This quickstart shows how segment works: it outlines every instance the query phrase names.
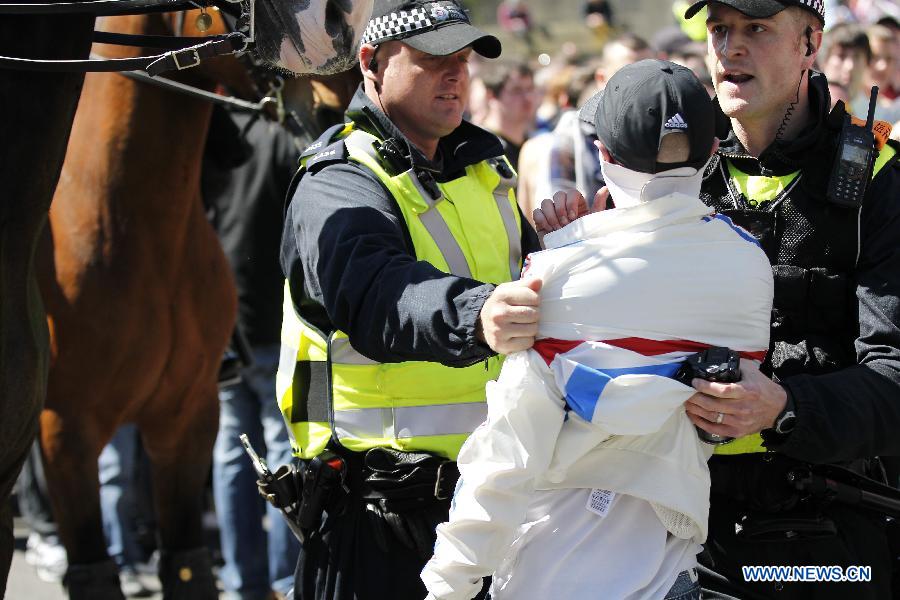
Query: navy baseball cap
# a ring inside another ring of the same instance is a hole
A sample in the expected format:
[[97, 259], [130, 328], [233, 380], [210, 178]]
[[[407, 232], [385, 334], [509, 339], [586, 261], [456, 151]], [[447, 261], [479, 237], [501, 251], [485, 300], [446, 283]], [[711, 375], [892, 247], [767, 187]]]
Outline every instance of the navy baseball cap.
[[[623, 67], [610, 78], [604, 90], [593, 96], [579, 111], [579, 119], [594, 126], [597, 135], [616, 162], [632, 170], [647, 173], [656, 173], [680, 167], [702, 168], [709, 159], [715, 136], [715, 120], [713, 104], [706, 90], [691, 70], [671, 62], [655, 59], [647, 59]], [[688, 160], [678, 163], [660, 163], [656, 160], [663, 138], [674, 132], [687, 135], [690, 149]]]
[[389, 40], [400, 40], [414, 48], [432, 55], [441, 56], [452, 54], [471, 45], [474, 51], [487, 58], [497, 58], [502, 53], [499, 39], [472, 26], [466, 10], [453, 0], [376, 0], [372, 16], [364, 32], [362, 43], [376, 45]]
[[824, 0], [701, 0], [691, 5], [686, 11], [684, 16], [688, 19], [692, 17], [712, 1], [731, 7], [748, 16], [756, 18], [768, 18], [791, 6], [797, 6], [814, 13], [824, 24], [825, 16]]

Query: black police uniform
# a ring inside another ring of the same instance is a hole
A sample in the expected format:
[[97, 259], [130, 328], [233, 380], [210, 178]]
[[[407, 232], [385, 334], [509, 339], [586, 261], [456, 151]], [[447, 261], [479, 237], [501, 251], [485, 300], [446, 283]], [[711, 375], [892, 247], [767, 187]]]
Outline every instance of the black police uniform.
[[[706, 171], [701, 198], [758, 236], [773, 266], [775, 286], [770, 349], [762, 370], [784, 386], [796, 406], [796, 427], [786, 436], [767, 429], [763, 434], [764, 445], [771, 452], [713, 457], [710, 532], [703, 561], [741, 587], [770, 598], [890, 598], [891, 556], [883, 517], [858, 508], [834, 503], [828, 505], [802, 497], [787, 484], [786, 471], [798, 462], [843, 464], [857, 472], [873, 475], [875, 455], [900, 455], [900, 176], [897, 155], [871, 180], [861, 211], [829, 203], [825, 196], [845, 112], [841, 103], [830, 113], [827, 83], [823, 75], [811, 72], [809, 98], [813, 121], [792, 141], [776, 141], [756, 158], [750, 156], [731, 131]], [[741, 565], [871, 565], [874, 577], [872, 583], [743, 583]], [[726, 160], [749, 175], [781, 176], [800, 170], [800, 180], [776, 199], [753, 206], [729, 180]]]
[[[325, 131], [314, 145], [289, 207], [282, 238], [281, 265], [290, 282], [292, 298], [303, 319], [324, 332], [346, 331], [357, 351], [380, 363], [424, 359], [450, 366], [469, 366], [494, 355], [490, 348], [476, 339], [475, 329], [482, 305], [497, 286], [443, 273], [425, 261], [416, 261], [414, 246], [396, 200], [371, 170], [348, 160], [343, 142], [331, 143], [337, 129]], [[343, 453], [348, 465], [347, 494], [338, 505], [329, 506], [319, 532], [310, 537], [302, 548], [295, 576], [295, 598], [341, 600], [422, 599], [428, 593], [418, 576], [428, 558], [395, 535], [396, 529], [408, 529], [412, 537], [423, 530], [433, 544], [435, 525], [448, 519], [450, 500], [446, 497], [420, 511], [404, 512], [403, 517], [417, 522], [385, 524], [386, 517], [371, 511], [363, 497], [366, 475], [351, 453]], [[428, 161], [359, 87], [345, 115], [359, 128], [382, 139], [393, 138], [410, 151], [405, 160], [432, 172], [437, 182], [449, 181], [464, 174], [466, 166], [503, 154], [496, 136], [465, 121], [439, 142], [438, 161]], [[539, 248], [536, 233], [522, 217], [522, 256]], [[427, 297], [421, 293], [397, 295], [397, 291], [427, 282]], [[386, 519], [401, 519], [396, 513]]]

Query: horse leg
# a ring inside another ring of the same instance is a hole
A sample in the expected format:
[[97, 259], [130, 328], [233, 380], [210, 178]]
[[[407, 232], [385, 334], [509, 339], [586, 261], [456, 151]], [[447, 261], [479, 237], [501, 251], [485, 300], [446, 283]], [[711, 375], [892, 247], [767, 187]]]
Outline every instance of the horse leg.
[[[6, 504], [37, 431], [38, 418], [46, 389], [47, 365], [47, 330], [43, 320], [43, 309], [33, 272], [31, 241], [27, 238], [34, 235], [43, 224], [44, 217], [34, 219], [37, 223], [29, 223], [22, 219], [5, 218], [3, 208], [0, 208], [0, 311], [0, 441], [0, 504]], [[4, 508], [0, 513], [0, 598], [3, 596], [13, 550], [12, 519], [11, 512]], [[31, 199], [27, 197], [20, 200], [26, 203]]]
[[[101, 448], [111, 436], [111, 431], [85, 419], [47, 409], [41, 415], [41, 437], [49, 495], [61, 539], [67, 551], [69, 565], [64, 581], [70, 600], [124, 600], [119, 586], [118, 569], [115, 563], [108, 555], [102, 524], [99, 492], [97, 459]], [[71, 406], [81, 406], [71, 400]]]
[[0, 505], [0, 539], [0, 571], [0, 598], [5, 597], [6, 582], [11, 563], [13, 552], [13, 525], [12, 514], [9, 502], [2, 502]]
[[161, 411], [154, 411], [153, 417], [143, 417], [139, 425], [152, 465], [152, 474], [160, 535], [160, 559], [159, 574], [165, 600], [217, 600], [218, 593], [212, 571], [211, 555], [204, 545], [202, 524], [204, 491], [211, 464], [212, 450], [217, 429], [218, 401], [214, 384], [200, 393], [194, 390], [173, 402], [154, 399], [153, 408], [166, 407]]
[[[3, 70], [0, 74], [0, 104], [3, 116], [3, 142], [0, 146], [0, 186], [4, 191], [0, 203], [0, 441], [0, 523], [0, 597], [4, 596], [13, 543], [11, 513], [6, 506], [10, 492], [34, 438], [46, 388], [49, 353], [44, 311], [35, 277], [34, 260], [35, 241], [43, 227], [61, 166], [84, 74], [43, 73]], [[94, 16], [67, 15], [57, 17], [41, 16], [0, 18], [0, 56], [14, 56], [77, 58], [88, 57]]]

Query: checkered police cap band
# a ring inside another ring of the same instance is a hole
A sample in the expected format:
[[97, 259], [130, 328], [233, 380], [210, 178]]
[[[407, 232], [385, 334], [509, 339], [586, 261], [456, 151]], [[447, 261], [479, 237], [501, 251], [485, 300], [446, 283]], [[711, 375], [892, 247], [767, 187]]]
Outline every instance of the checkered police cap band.
[[824, 21], [825, 17], [825, 5], [824, 0], [797, 0], [797, 4], [800, 6], [805, 7], [814, 12]]
[[366, 28], [363, 36], [362, 43], [367, 44], [377, 44], [390, 39], [403, 39], [424, 31], [431, 30], [443, 25], [460, 22], [466, 24], [470, 23], [468, 16], [459, 6], [456, 2], [450, 1], [442, 2], [438, 1], [424, 4], [411, 9], [398, 11], [382, 16], [371, 19]]

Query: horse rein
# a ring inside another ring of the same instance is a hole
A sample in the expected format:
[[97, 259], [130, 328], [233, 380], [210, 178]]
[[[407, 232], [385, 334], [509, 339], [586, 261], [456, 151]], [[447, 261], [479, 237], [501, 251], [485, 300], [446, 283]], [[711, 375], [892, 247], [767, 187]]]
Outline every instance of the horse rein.
[[[255, 42], [255, 0], [222, 0], [226, 4], [222, 7], [223, 13], [231, 5], [240, 5], [241, 13], [237, 20], [240, 26], [230, 33], [205, 37], [181, 37], [123, 34], [94, 31], [93, 40], [102, 43], [170, 50], [160, 54], [132, 58], [73, 60], [41, 60], [0, 56], [0, 68], [33, 71], [58, 72], [107, 72], [140, 71], [151, 77], [167, 71], [182, 70], [198, 65], [206, 58], [246, 52]], [[55, 4], [41, 3], [0, 4], [0, 15], [35, 15], [90, 14], [97, 16], [109, 16], [185, 10], [195, 7], [204, 8], [192, 0], [85, 0]]]
[[[282, 93], [284, 82], [280, 76], [276, 76], [269, 86], [268, 90], [258, 102], [247, 101], [233, 96], [228, 96], [205, 90], [160, 76], [152, 77], [142, 71], [123, 71], [118, 74], [138, 82], [155, 86], [187, 96], [206, 101], [233, 111], [250, 113], [282, 126], [297, 139], [305, 139], [308, 132], [297, 114], [293, 111], [285, 108]], [[249, 69], [253, 78], [254, 69]]]

